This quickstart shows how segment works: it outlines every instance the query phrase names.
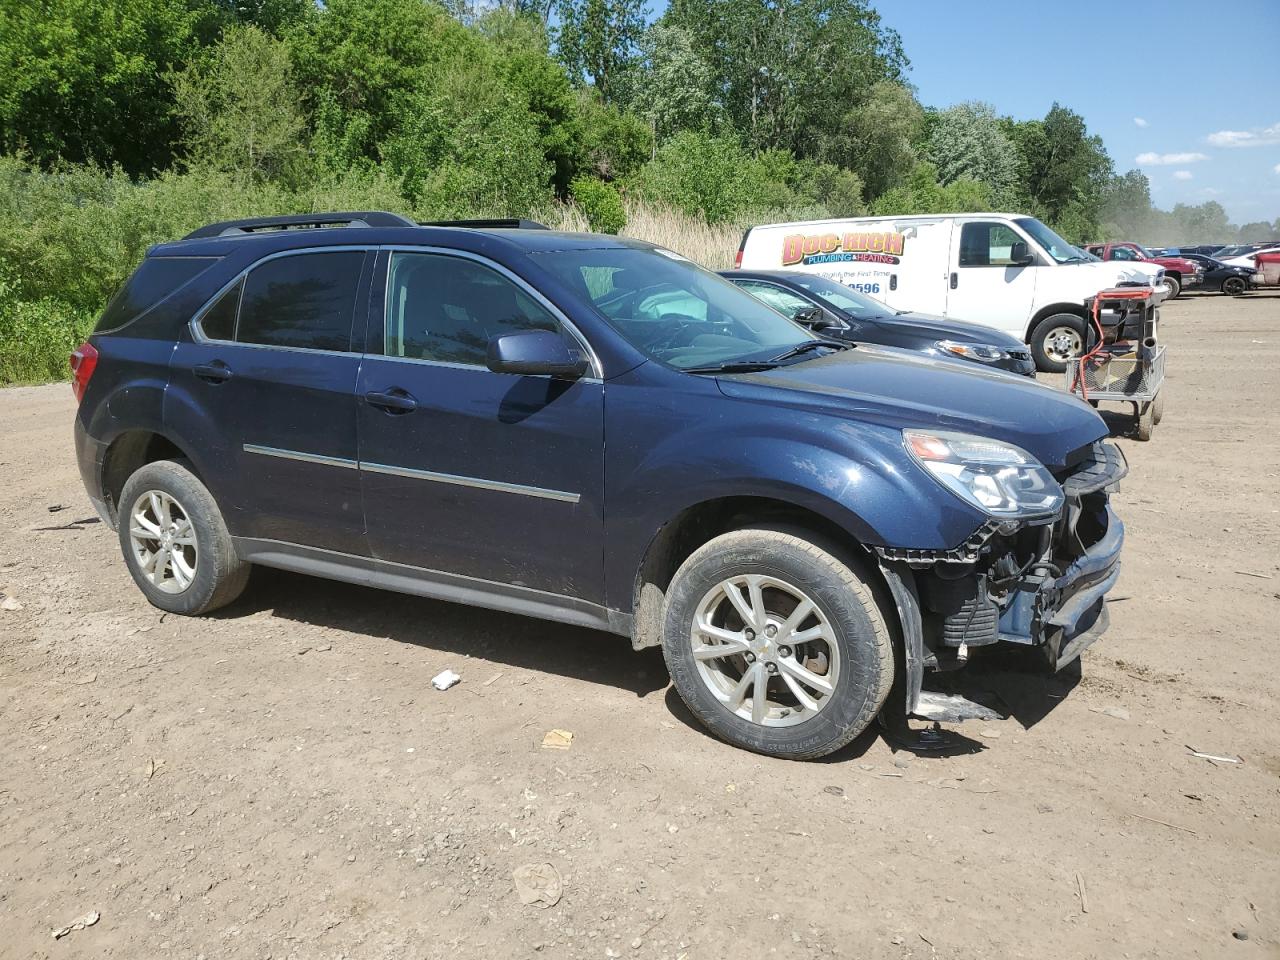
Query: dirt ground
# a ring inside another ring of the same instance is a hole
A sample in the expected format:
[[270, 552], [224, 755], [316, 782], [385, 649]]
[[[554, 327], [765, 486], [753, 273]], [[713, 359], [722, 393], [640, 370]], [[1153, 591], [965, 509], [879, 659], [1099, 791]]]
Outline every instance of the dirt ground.
[[[0, 588], [22, 607], [0, 613], [0, 958], [676, 958], [1280, 957], [1280, 643], [1280, 443], [1280, 293], [1237, 299], [1190, 295], [1163, 310], [1170, 355], [1166, 418], [1150, 444], [1121, 439], [1132, 469], [1118, 499], [1129, 537], [1109, 633], [1067, 674], [1049, 679], [1007, 659], [971, 667], [965, 684], [997, 693], [1014, 709], [1009, 721], [959, 727], [958, 750], [943, 758], [895, 751], [872, 730], [828, 762], [803, 764], [757, 758], [717, 742], [696, 728], [673, 693], [658, 652], [633, 653], [623, 638], [263, 570], [240, 602], [208, 619], [163, 618], [132, 585], [111, 532], [95, 522], [79, 481], [70, 438], [74, 402], [67, 384], [0, 391]], [[520, 904], [511, 871], [546, 861], [563, 875], [563, 898], [551, 908]], [[567, 752], [539, 747], [553, 727], [575, 733]], [[52, 932], [93, 910], [101, 920], [55, 941]], [[444, 693], [429, 678], [451, 667], [464, 681]], [[1194, 758], [1188, 748], [1242, 759], [1236, 765]]]

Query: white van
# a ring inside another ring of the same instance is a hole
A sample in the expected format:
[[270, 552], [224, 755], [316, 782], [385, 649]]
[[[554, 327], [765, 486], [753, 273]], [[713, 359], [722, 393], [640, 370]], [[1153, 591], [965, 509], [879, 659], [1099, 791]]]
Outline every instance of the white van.
[[1034, 217], [1006, 213], [968, 213], [825, 220], [757, 226], [745, 232], [735, 264], [746, 269], [784, 269], [818, 274], [851, 287], [896, 308], [988, 325], [1028, 342], [1040, 370], [1059, 371], [1083, 348], [1086, 314], [1084, 301], [1104, 288], [1137, 283], [1152, 286], [1162, 299], [1161, 268], [1152, 264], [1099, 260], [1072, 245]]

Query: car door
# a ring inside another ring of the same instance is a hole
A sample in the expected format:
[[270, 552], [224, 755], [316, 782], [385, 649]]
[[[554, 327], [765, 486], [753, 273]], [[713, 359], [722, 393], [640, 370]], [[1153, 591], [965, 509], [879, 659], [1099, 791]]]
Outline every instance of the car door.
[[1041, 268], [1035, 264], [1022, 265], [1012, 262], [1013, 244], [1027, 245], [1027, 240], [1009, 224], [999, 221], [969, 221], [959, 224], [953, 235], [945, 316], [953, 319], [984, 324], [1022, 338], [1032, 314], [1037, 274]]
[[495, 263], [453, 251], [398, 249], [381, 253], [371, 304], [369, 341], [357, 384], [359, 454], [368, 538], [374, 558], [487, 582], [476, 588], [517, 587], [595, 602], [603, 601], [603, 385], [595, 375], [574, 380], [492, 373], [484, 364], [489, 338], [525, 330], [554, 330], [586, 350], [557, 309], [508, 271]]
[[356, 452], [356, 418], [353, 397], [360, 355], [351, 349], [353, 323], [372, 269], [374, 254], [358, 247], [287, 252], [261, 261], [217, 295], [194, 319], [192, 341], [178, 343], [170, 361], [171, 378], [165, 401], [166, 419], [175, 433], [199, 448], [212, 475], [208, 479], [233, 535], [362, 554], [366, 551]]

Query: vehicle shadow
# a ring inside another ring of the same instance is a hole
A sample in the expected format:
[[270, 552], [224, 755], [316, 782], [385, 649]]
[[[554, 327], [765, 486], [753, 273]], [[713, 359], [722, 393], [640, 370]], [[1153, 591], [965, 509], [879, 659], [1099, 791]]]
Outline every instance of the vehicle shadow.
[[278, 619], [391, 639], [395, 642], [449, 654], [470, 656], [622, 689], [641, 697], [661, 690], [670, 683], [660, 649], [633, 652], [627, 639], [609, 633], [333, 581], [258, 566], [247, 591], [237, 602], [211, 615], [231, 619], [268, 611]]
[[955, 693], [987, 706], [1015, 720], [1025, 729], [1029, 729], [1047, 717], [1081, 681], [1081, 661], [1077, 659], [1057, 673], [1048, 673], [1043, 658], [1038, 651], [1017, 648], [996, 647], [972, 659], [962, 671], [932, 675], [928, 687], [948, 693]]

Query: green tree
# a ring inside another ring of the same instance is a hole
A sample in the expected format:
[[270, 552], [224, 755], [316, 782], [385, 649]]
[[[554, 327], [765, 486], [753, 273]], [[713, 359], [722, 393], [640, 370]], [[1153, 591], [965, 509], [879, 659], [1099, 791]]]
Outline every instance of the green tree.
[[625, 101], [630, 110], [650, 120], [654, 148], [680, 130], [714, 130], [722, 125], [719, 106], [711, 96], [712, 80], [710, 69], [695, 48], [693, 38], [686, 29], [666, 23], [657, 23], [646, 33], [641, 44], [642, 61], [627, 79]]
[[879, 81], [871, 85], [857, 105], [845, 114], [839, 128], [827, 134], [827, 148], [821, 152], [826, 159], [853, 170], [864, 180], [867, 197], [875, 197], [903, 181], [913, 171], [917, 157], [916, 145], [923, 123], [923, 111], [910, 90], [899, 82]]
[[559, 18], [556, 40], [558, 55], [575, 81], [587, 76], [606, 103], [613, 98], [613, 85], [637, 59], [639, 42], [645, 30], [646, 9], [643, 0], [557, 0], [556, 8]]
[[118, 163], [131, 174], [140, 174], [166, 166], [172, 157], [178, 128], [170, 110], [170, 91], [163, 75], [184, 63], [199, 48], [202, 33], [215, 24], [218, 10], [207, 4], [182, 0], [7, 0], [0, 4], [0, 151], [25, 151], [45, 166], [56, 161]]
[[1037, 212], [1056, 224], [1070, 211], [1072, 220], [1079, 225], [1085, 235], [1096, 234], [1103, 189], [1112, 175], [1112, 163], [1099, 137], [1090, 135], [1082, 118], [1074, 112], [1055, 103], [1043, 120], [1004, 124], [1018, 154], [1020, 180], [1030, 203]]
[[589, 176], [581, 176], [574, 179], [572, 183], [573, 198], [586, 217], [591, 230], [611, 234], [618, 234], [626, 224], [626, 215], [620, 194], [614, 185]]
[[927, 153], [928, 158], [937, 168], [939, 182], [945, 186], [965, 177], [985, 184], [993, 206], [1003, 208], [1016, 206], [1018, 168], [1017, 157], [1012, 144], [1002, 130], [994, 108], [988, 104], [968, 101], [936, 113], [931, 119]]
[[848, 115], [864, 103], [873, 85], [880, 81], [900, 81], [906, 62], [898, 35], [885, 27], [865, 0], [673, 0], [660, 22], [686, 30], [710, 72], [712, 94], [751, 149], [782, 148], [799, 156], [841, 163]]
[[968, 177], [962, 177], [945, 186], [939, 183], [936, 166], [926, 161], [918, 161], [902, 184], [888, 190], [872, 203], [872, 213], [883, 216], [922, 213], [971, 212], [990, 209], [990, 199], [985, 185]]
[[1118, 239], [1136, 239], [1149, 240], [1155, 217], [1151, 201], [1149, 180], [1141, 171], [1136, 169], [1111, 178], [1103, 191], [1100, 213], [1104, 226], [1104, 235]]
[[206, 55], [172, 76], [176, 111], [182, 119], [189, 160], [196, 165], [222, 169], [250, 179], [268, 179], [279, 175], [290, 157], [300, 155], [305, 124], [298, 93], [292, 82], [289, 55], [285, 44], [254, 25], [228, 28], [221, 42]]

